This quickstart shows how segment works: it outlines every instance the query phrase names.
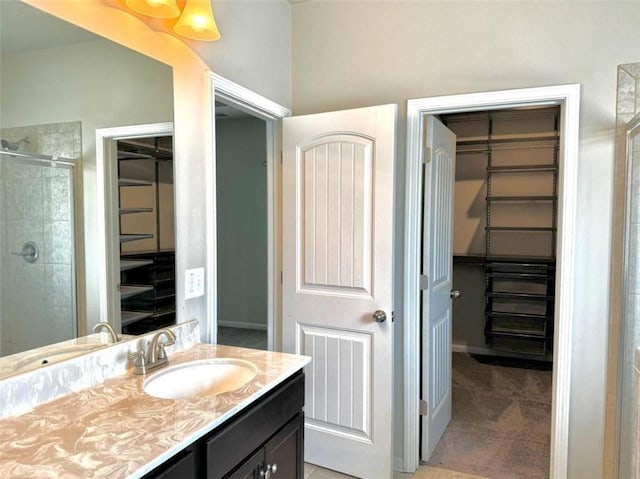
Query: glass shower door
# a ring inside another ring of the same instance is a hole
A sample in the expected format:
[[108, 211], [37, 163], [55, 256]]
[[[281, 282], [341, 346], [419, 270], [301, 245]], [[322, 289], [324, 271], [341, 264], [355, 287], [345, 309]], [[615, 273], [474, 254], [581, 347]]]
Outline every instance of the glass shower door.
[[640, 302], [640, 116], [628, 124], [627, 133], [627, 191], [623, 267], [624, 267], [621, 337], [620, 350], [618, 427], [619, 433], [619, 448], [618, 475], [619, 479], [640, 478], [639, 433], [638, 406], [639, 402], [640, 374], [638, 370], [640, 363]]
[[12, 155], [1, 151], [0, 158], [0, 357], [72, 338], [77, 337], [73, 171], [73, 162], [45, 160], [34, 155]]

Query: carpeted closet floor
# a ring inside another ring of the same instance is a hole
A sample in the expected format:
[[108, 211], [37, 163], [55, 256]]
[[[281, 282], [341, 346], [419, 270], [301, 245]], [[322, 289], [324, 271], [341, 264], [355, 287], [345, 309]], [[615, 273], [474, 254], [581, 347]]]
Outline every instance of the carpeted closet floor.
[[219, 326], [218, 329], [218, 335], [217, 342], [218, 344], [242, 347], [265, 350], [267, 349], [267, 331], [228, 327]]
[[508, 360], [496, 360], [489, 363], [479, 361], [467, 354], [453, 353], [452, 419], [428, 464], [432, 466], [498, 479], [548, 479], [550, 444], [552, 374], [550, 370], [525, 369]]

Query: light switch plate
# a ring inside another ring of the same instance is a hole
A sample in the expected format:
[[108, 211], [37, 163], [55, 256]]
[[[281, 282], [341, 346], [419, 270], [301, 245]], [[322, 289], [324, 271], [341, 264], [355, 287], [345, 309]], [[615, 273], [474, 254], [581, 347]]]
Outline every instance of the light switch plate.
[[204, 294], [204, 277], [205, 267], [197, 268], [187, 269], [185, 273], [185, 299], [191, 299], [203, 296]]

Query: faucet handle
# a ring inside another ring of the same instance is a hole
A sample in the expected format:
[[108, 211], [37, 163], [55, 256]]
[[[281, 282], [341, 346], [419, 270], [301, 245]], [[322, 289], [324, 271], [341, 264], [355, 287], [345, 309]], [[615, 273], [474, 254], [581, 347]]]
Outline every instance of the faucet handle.
[[139, 350], [135, 352], [128, 352], [128, 358], [133, 361], [134, 370], [134, 374], [146, 374], [146, 364], [147, 364], [144, 352], [145, 351]]
[[159, 342], [157, 348], [157, 360], [164, 360], [168, 359], [167, 354], [165, 350], [165, 346], [168, 345], [174, 344], [173, 342], [169, 343], [170, 342], [164, 342], [166, 343]]

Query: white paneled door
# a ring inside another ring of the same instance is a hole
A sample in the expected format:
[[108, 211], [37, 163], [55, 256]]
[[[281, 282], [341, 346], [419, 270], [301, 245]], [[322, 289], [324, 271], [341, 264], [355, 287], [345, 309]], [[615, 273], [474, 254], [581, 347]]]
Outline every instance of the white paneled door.
[[421, 460], [428, 460], [445, 430], [451, 418], [451, 367], [452, 313], [451, 299], [457, 292], [452, 291], [453, 192], [455, 175], [456, 136], [432, 115], [424, 117], [424, 148], [425, 156], [423, 204], [422, 277], [422, 399], [427, 402], [427, 414], [422, 416], [422, 433]]
[[392, 349], [394, 168], [396, 105], [382, 106], [289, 118], [284, 118], [283, 191], [283, 344], [285, 351], [312, 356], [312, 363], [306, 368], [305, 441], [305, 461], [362, 478], [390, 478], [392, 473], [393, 353]]

